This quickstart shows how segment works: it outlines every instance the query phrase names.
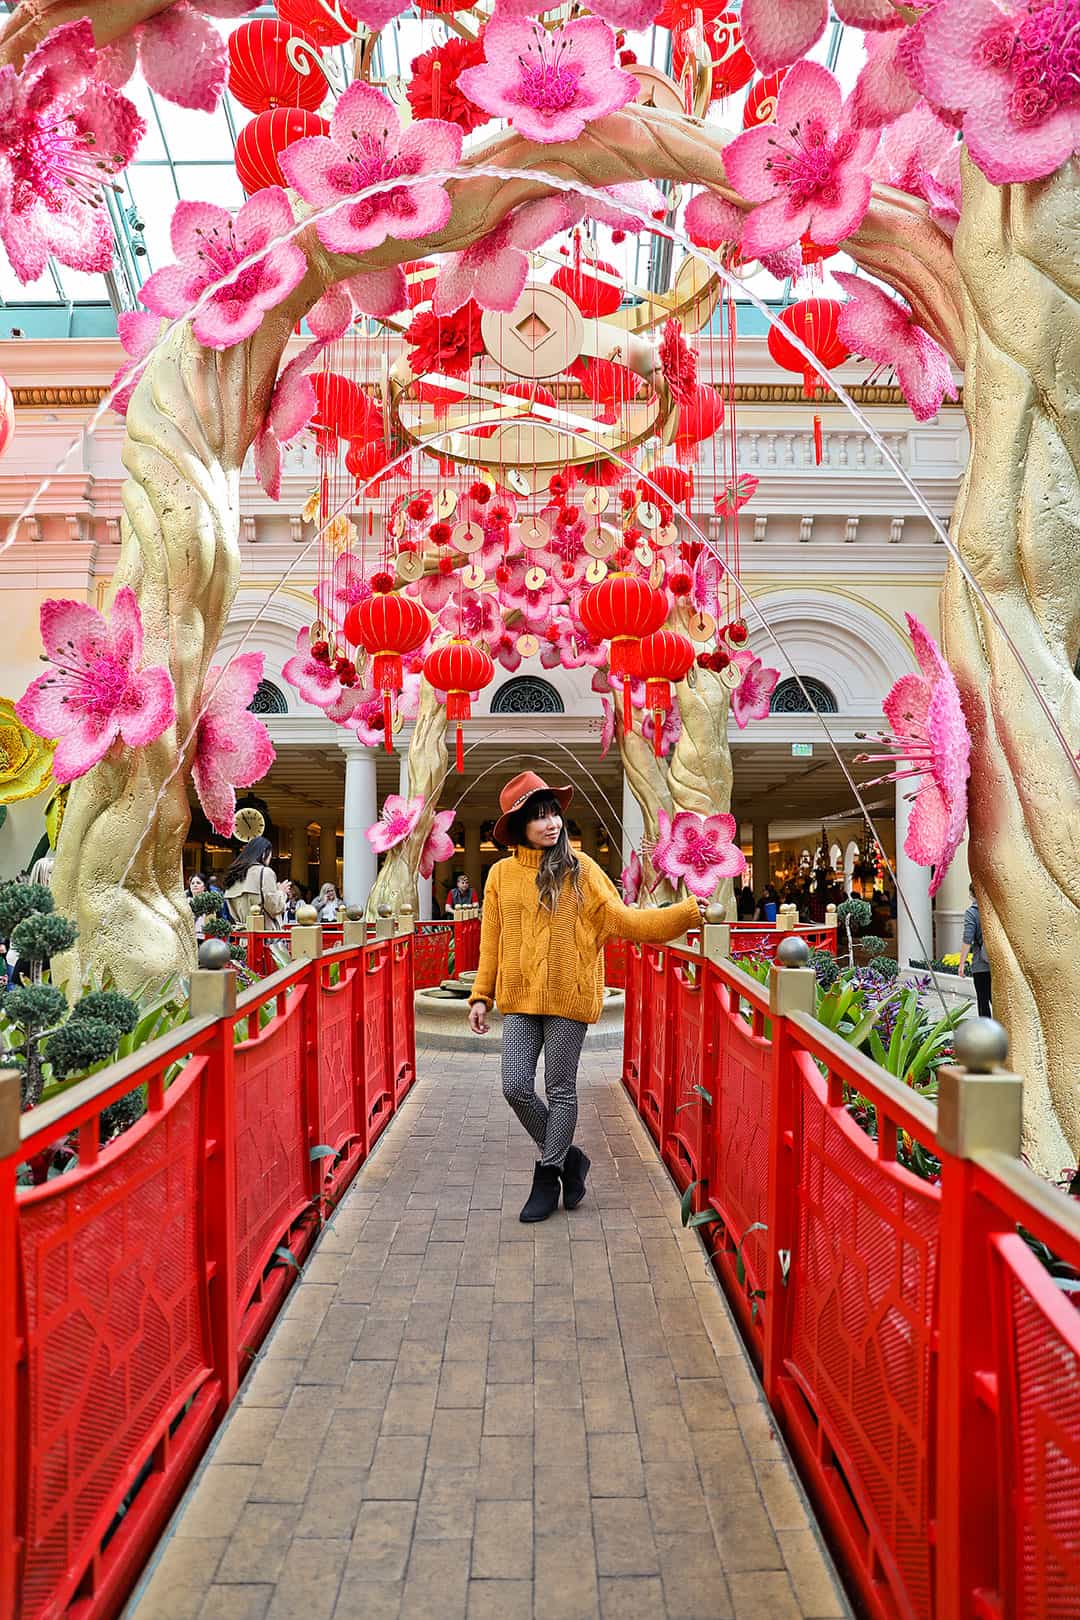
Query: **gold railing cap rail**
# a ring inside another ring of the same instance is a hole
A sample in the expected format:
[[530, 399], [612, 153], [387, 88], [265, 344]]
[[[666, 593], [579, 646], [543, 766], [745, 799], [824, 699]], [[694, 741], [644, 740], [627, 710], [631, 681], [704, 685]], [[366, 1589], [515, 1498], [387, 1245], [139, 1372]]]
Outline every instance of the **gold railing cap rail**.
[[973, 1153], [970, 1160], [993, 1178], [1001, 1182], [1008, 1191], [1031, 1208], [1035, 1214], [1068, 1231], [1070, 1235], [1080, 1241], [1080, 1203], [1052, 1183], [1045, 1180], [1020, 1159], [1002, 1152], [986, 1150]]
[[840, 1067], [849, 1071], [861, 1089], [864, 1082], [869, 1094], [877, 1093], [886, 1104], [894, 1103], [898, 1113], [918, 1120], [925, 1146], [936, 1146], [937, 1122], [937, 1108], [935, 1104], [882, 1069], [874, 1062], [824, 1026], [813, 1016], [802, 1013], [788, 1014], [788, 1022], [806, 1039], [812, 1050], [816, 1048]]

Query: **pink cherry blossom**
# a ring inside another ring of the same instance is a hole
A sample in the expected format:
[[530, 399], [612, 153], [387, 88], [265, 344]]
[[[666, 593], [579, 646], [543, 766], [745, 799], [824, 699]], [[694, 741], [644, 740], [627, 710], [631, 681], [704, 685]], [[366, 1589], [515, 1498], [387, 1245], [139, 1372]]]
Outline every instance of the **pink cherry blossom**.
[[933, 219], [951, 234], [959, 220], [961, 200], [960, 144], [954, 128], [950, 127], [928, 103], [920, 99], [915, 106], [885, 129], [873, 165], [873, 178], [883, 180], [910, 195], [923, 198], [930, 206]]
[[575, 20], [549, 34], [535, 22], [500, 15], [498, 9], [483, 34], [485, 63], [462, 71], [457, 82], [467, 97], [494, 116], [508, 118], [523, 137], [545, 144], [577, 139], [587, 124], [621, 108], [638, 94], [638, 81], [615, 64], [615, 38], [609, 27], [596, 16]]
[[623, 867], [620, 878], [623, 899], [626, 905], [634, 905], [640, 893], [642, 884], [642, 865], [637, 852], [632, 850], [627, 864]]
[[341, 8], [344, 13], [353, 17], [370, 30], [378, 32], [407, 8], [408, 0], [341, 0]]
[[26, 59], [18, 71], [8, 64], [0, 69], [0, 237], [18, 279], [25, 284], [41, 276], [50, 255], [76, 270], [106, 272], [112, 266], [114, 238], [101, 190], [133, 157], [146, 127], [133, 104], [110, 86], [95, 82], [98, 61], [91, 24], [86, 18], [54, 28]]
[[[355, 734], [359, 742], [369, 747], [383, 746], [385, 739], [385, 695], [370, 688], [358, 690], [355, 706], [343, 721]], [[419, 708], [421, 677], [406, 671], [402, 690], [397, 700], [396, 709], [403, 719], [415, 718]]]
[[338, 628], [342, 627], [349, 608], [366, 599], [372, 594], [369, 581], [366, 577], [363, 558], [352, 552], [347, 551], [340, 554], [335, 561], [329, 580], [317, 582], [314, 592], [315, 599], [322, 612], [327, 615]]
[[[677, 704], [673, 702], [666, 711], [661, 711], [663, 715], [660, 738], [660, 757], [666, 757], [671, 751], [680, 738], [683, 729], [681, 714]], [[651, 711], [645, 711], [642, 720], [642, 738], [652, 746], [655, 733], [655, 714]]]
[[915, 323], [909, 307], [873, 282], [850, 273], [836, 272], [834, 278], [849, 298], [839, 318], [838, 336], [851, 352], [882, 366], [894, 367], [901, 390], [917, 421], [926, 421], [938, 413], [943, 397], [958, 398], [947, 356], [939, 344]]
[[451, 314], [473, 299], [484, 309], [511, 312], [520, 298], [528, 273], [527, 251], [537, 248], [566, 226], [567, 207], [561, 197], [553, 196], [524, 204], [510, 213], [490, 232], [461, 253], [450, 256], [441, 270], [434, 289], [433, 308], [436, 316]]
[[138, 66], [148, 86], [165, 99], [194, 110], [212, 113], [218, 104], [226, 82], [228, 55], [224, 37], [201, 13], [222, 16], [240, 16], [253, 5], [237, 2], [230, 11], [219, 4], [204, 4], [197, 0], [178, 0], [102, 49], [98, 76], [118, 88], [127, 83]]
[[857, 756], [862, 761], [888, 760], [909, 766], [878, 781], [923, 777], [915, 801], [904, 849], [917, 864], [935, 868], [929, 891], [933, 895], [939, 889], [964, 834], [967, 818], [967, 786], [970, 770], [970, 738], [956, 682], [933, 638], [912, 614], [905, 615], [921, 673], [902, 676], [892, 687], [882, 707], [893, 732], [879, 734], [889, 749], [886, 753]]
[[131, 358], [117, 370], [109, 387], [118, 389], [111, 401], [112, 409], [120, 415], [125, 416], [139, 378], [126, 382], [141, 361], [147, 357], [154, 347], [162, 328], [161, 317], [142, 311], [122, 311], [117, 318], [118, 335], [122, 346]]
[[380, 818], [366, 831], [366, 835], [376, 853], [384, 853], [404, 842], [414, 831], [422, 813], [426, 798], [423, 794], [410, 799], [399, 795], [389, 794], [385, 800]]
[[741, 241], [743, 213], [737, 206], [707, 189], [692, 197], [685, 210], [685, 230], [695, 244], [715, 250], [730, 249]]
[[541, 647], [540, 660], [544, 668], [578, 669], [589, 666], [599, 668], [607, 662], [608, 648], [606, 642], [595, 642], [575, 617], [559, 616], [549, 628]]
[[953, 0], [926, 10], [912, 32], [912, 46], [918, 60], [920, 87], [932, 103], [961, 111], [963, 136], [971, 159], [995, 185], [1036, 180], [1052, 174], [1080, 149], [1080, 0]]
[[[742, 679], [732, 694], [732, 711], [737, 724], [741, 730], [752, 720], [762, 719], [768, 716], [771, 696], [780, 678], [779, 670], [765, 666], [759, 658], [751, 656], [743, 669]], [[745, 655], [736, 654], [732, 661], [743, 665]]]
[[[173, 317], [185, 314], [207, 290], [223, 280], [191, 322], [195, 337], [209, 348], [224, 349], [249, 337], [257, 330], [265, 314], [283, 301], [302, 280], [308, 266], [304, 252], [292, 243], [273, 246], [274, 240], [294, 224], [286, 192], [281, 187], [268, 187], [251, 196], [234, 218], [226, 209], [211, 203], [180, 201], [173, 212], [170, 236], [178, 262], [156, 272], [145, 282], [140, 296], [145, 305], [159, 315]], [[257, 262], [235, 275], [230, 275], [243, 260], [265, 248]]]
[[504, 626], [497, 641], [489, 646], [491, 655], [504, 669], [511, 673], [519, 669], [522, 662], [522, 656], [517, 648], [520, 631]]
[[724, 157], [728, 178], [749, 203], [759, 204], [748, 213], [742, 231], [742, 253], [745, 258], [756, 258], [791, 246], [807, 233], [822, 246], [839, 243], [860, 225], [870, 203], [871, 183], [867, 167], [878, 144], [879, 132], [855, 129], [843, 109], [840, 85], [828, 70], [813, 62], [799, 61], [784, 80], [779, 91], [775, 122], [746, 131], [727, 146]]
[[733, 815], [717, 814], [706, 817], [687, 811], [678, 811], [672, 819], [662, 808], [658, 813], [659, 835], [651, 856], [653, 868], [674, 883], [682, 881], [690, 892], [701, 899], [711, 898], [721, 878], [737, 876], [746, 870], [746, 859], [733, 841], [737, 835], [737, 824]]
[[[765, 75], [797, 61], [822, 37], [828, 21], [828, 0], [743, 0], [740, 16], [740, 26], [746, 49], [760, 72]], [[904, 20], [892, 0], [834, 0], [834, 9], [841, 22], [868, 30], [898, 27]]]
[[283, 678], [297, 690], [302, 700], [323, 711], [331, 719], [341, 724], [349, 717], [360, 702], [362, 694], [360, 688], [343, 686], [331, 663], [315, 659], [311, 653], [311, 631], [306, 625], [297, 633], [297, 653], [287, 661], [282, 670]]
[[309, 345], [284, 367], [277, 380], [268, 411], [256, 435], [253, 446], [256, 475], [262, 488], [274, 500], [280, 499], [281, 479], [284, 447], [300, 434], [314, 415], [317, 405], [315, 390], [307, 371], [326, 347], [326, 341], [320, 340]]
[[854, 122], [866, 129], [889, 124], [912, 109], [920, 99], [920, 92], [910, 76], [907, 65], [910, 53], [910, 43], [905, 30], [867, 35], [864, 41], [866, 59], [851, 96], [850, 109]]
[[502, 631], [502, 622], [496, 597], [490, 592], [480, 593], [462, 588], [459, 583], [458, 588], [438, 617], [438, 625], [451, 636], [464, 637], [472, 641], [482, 640], [486, 643], [497, 641]]
[[246, 653], [233, 658], [226, 667], [212, 666], [208, 671], [199, 706], [204, 710], [198, 728], [192, 774], [199, 800], [213, 828], [224, 837], [234, 836], [237, 787], [250, 787], [265, 775], [276, 756], [266, 725], [248, 710], [263, 674], [264, 654]]
[[510, 577], [502, 589], [502, 599], [505, 606], [520, 611], [530, 630], [542, 632], [546, 628], [553, 610], [565, 601], [565, 593], [551, 575], [540, 586], [529, 586], [526, 582], [526, 576], [532, 564], [524, 557], [508, 564]]
[[305, 200], [320, 208], [339, 202], [343, 204], [317, 223], [318, 234], [325, 246], [335, 252], [354, 253], [378, 247], [389, 237], [396, 240], [419, 238], [440, 230], [450, 217], [451, 203], [445, 187], [439, 183], [406, 184], [348, 204], [346, 200], [381, 182], [454, 168], [460, 159], [463, 133], [457, 125], [441, 120], [419, 120], [402, 130], [397, 109], [386, 97], [368, 83], [356, 79], [338, 101], [330, 120], [330, 135], [307, 137], [294, 142], [280, 156], [281, 167], [289, 182]]
[[449, 831], [455, 818], [455, 810], [436, 811], [431, 828], [420, 855], [419, 864], [420, 875], [426, 879], [432, 876], [436, 864], [452, 859], [456, 845]]
[[615, 705], [609, 697], [601, 696], [601, 702], [602, 718], [600, 736], [600, 760], [605, 759], [615, 739], [616, 723], [616, 712]]
[[38, 736], [59, 739], [52, 766], [53, 777], [60, 786], [80, 777], [102, 760], [118, 737], [130, 748], [144, 748], [175, 723], [175, 692], [171, 676], [164, 664], [142, 668], [143, 632], [140, 609], [134, 592], [126, 585], [117, 591], [109, 621], [87, 604], [71, 600], [46, 599], [40, 610], [41, 636], [51, 668], [34, 681], [15, 707], [20, 720]]
[[403, 269], [398, 265], [384, 270], [359, 272], [336, 283], [321, 297], [308, 313], [307, 320], [310, 329], [316, 337], [331, 340], [341, 337], [354, 320], [357, 312], [384, 319], [406, 308], [408, 304], [407, 285]]

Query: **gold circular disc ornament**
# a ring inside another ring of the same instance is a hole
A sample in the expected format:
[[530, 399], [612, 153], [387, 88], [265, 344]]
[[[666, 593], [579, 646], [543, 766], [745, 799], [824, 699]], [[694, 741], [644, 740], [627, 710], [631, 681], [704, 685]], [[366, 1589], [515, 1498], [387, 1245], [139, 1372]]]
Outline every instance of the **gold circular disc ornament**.
[[406, 514], [404, 508], [394, 514], [391, 520], [390, 529], [391, 533], [395, 538], [399, 538], [405, 533], [407, 522]]
[[395, 735], [401, 731], [404, 723], [404, 715], [400, 709], [395, 709], [392, 721], [392, 731]]
[[587, 529], [582, 539], [583, 548], [592, 558], [607, 558], [618, 548], [619, 538], [609, 524], [596, 524]]
[[641, 63], [633, 63], [633, 77], [638, 81], [639, 89], [633, 100], [640, 104], [683, 115], [685, 111], [682, 94], [679, 86], [674, 79], [659, 70]]
[[551, 537], [550, 526], [541, 518], [532, 518], [515, 525], [511, 531], [525, 548], [531, 550], [543, 549], [549, 545]]
[[539, 641], [534, 635], [528, 633], [519, 636], [516, 645], [517, 651], [522, 658], [530, 658], [536, 656], [539, 651]]
[[678, 533], [676, 525], [672, 523], [664, 526], [659, 532], [656, 542], [659, 546], [666, 548], [672, 547], [677, 541]]
[[403, 552], [396, 555], [395, 568], [398, 579], [408, 583], [418, 580], [424, 574], [424, 563], [420, 554], [416, 552]]
[[455, 550], [467, 555], [480, 551], [484, 543], [484, 532], [480, 524], [474, 521], [456, 523], [451, 531], [450, 546]]
[[649, 577], [649, 583], [652, 589], [658, 590], [662, 586], [666, 573], [666, 567], [662, 560], [656, 559], [653, 563]]
[[506, 474], [506, 484], [514, 493], [527, 498], [532, 492], [529, 480], [524, 473], [517, 469], [511, 467]]
[[526, 570], [524, 580], [527, 590], [539, 590], [547, 583], [548, 577], [547, 571], [537, 565]]
[[586, 567], [585, 574], [586, 581], [591, 585], [599, 584], [607, 576], [608, 570], [605, 562], [599, 558], [593, 558]]
[[734, 691], [741, 683], [743, 676], [743, 669], [737, 664], [733, 662], [718, 673], [721, 683], [730, 691]]
[[660, 511], [656, 504], [647, 500], [642, 500], [637, 506], [635, 514], [635, 521], [646, 530], [654, 531], [660, 527]]
[[481, 334], [487, 352], [505, 372], [529, 380], [553, 376], [565, 370], [581, 353], [584, 340], [584, 321], [580, 311], [568, 296], [557, 288], [544, 283], [527, 282], [512, 312], [484, 311], [481, 322]]
[[699, 643], [706, 643], [712, 639], [716, 631], [716, 622], [712, 615], [704, 612], [697, 612], [690, 619], [686, 627], [687, 633], [692, 640]]
[[437, 518], [444, 519], [455, 513], [458, 502], [458, 495], [456, 491], [448, 487], [441, 487], [436, 494], [434, 504], [434, 511]]
[[478, 481], [485, 483], [490, 490], [494, 491], [497, 486], [497, 481], [493, 473], [490, 470], [484, 469], [477, 474]]
[[634, 556], [636, 562], [643, 568], [652, 568], [655, 560], [652, 548], [647, 543], [642, 543], [635, 549]]
[[486, 574], [484, 568], [478, 565], [468, 565], [462, 570], [461, 579], [467, 589], [477, 590], [486, 582]]
[[600, 487], [587, 489], [582, 499], [582, 506], [585, 512], [594, 516], [598, 515], [606, 511], [610, 503], [610, 492], [606, 488]]

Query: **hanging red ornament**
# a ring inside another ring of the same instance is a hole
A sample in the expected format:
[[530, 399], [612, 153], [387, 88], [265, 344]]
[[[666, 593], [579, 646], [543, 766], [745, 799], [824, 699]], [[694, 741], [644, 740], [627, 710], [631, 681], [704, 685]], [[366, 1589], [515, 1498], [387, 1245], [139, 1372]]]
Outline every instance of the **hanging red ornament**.
[[685, 507], [693, 496], [694, 483], [692, 470], [675, 464], [662, 464], [653, 469], [647, 477], [637, 481], [636, 492], [643, 501], [656, 502], [660, 491], [674, 507]]
[[724, 422], [724, 405], [722, 396], [717, 389], [707, 384], [698, 384], [679, 402], [677, 427], [674, 441], [677, 455], [680, 460], [687, 461], [694, 459], [697, 445], [712, 438]]
[[[703, 19], [704, 36], [712, 62], [712, 87], [710, 100], [715, 102], [723, 99], [745, 86], [754, 75], [754, 64], [744, 46], [737, 16], [734, 12], [724, 11], [717, 16]], [[673, 75], [681, 83], [684, 71], [693, 58], [696, 43], [700, 35], [692, 12], [677, 21], [672, 29]]]
[[748, 630], [744, 621], [736, 620], [726, 625], [724, 632], [726, 638], [732, 645], [743, 646], [748, 638]]
[[302, 137], [329, 134], [329, 123], [317, 114], [300, 107], [278, 107], [261, 113], [244, 125], [237, 136], [234, 161], [238, 176], [246, 193], [250, 195], [267, 186], [287, 186], [279, 163], [280, 153]]
[[779, 89], [788, 72], [789, 68], [782, 68], [777, 71], [755, 81], [750, 87], [744, 105], [742, 118], [744, 130], [775, 121]]
[[331, 16], [330, 12], [317, 0], [276, 0], [276, 9], [279, 17], [293, 29], [309, 36], [321, 47], [331, 47], [343, 44], [352, 37], [350, 31]]
[[819, 414], [815, 414], [813, 418], [813, 429], [815, 453], [815, 464], [820, 466], [823, 458], [823, 435], [822, 420]]
[[638, 655], [641, 639], [660, 629], [667, 617], [669, 605], [666, 593], [652, 588], [647, 582], [633, 574], [617, 571], [583, 593], [578, 610], [582, 625], [596, 641], [610, 641], [609, 667], [611, 674], [623, 681], [623, 713], [624, 735], [632, 731], [632, 711], [629, 681], [641, 673]]
[[376, 476], [387, 466], [389, 458], [383, 441], [381, 437], [367, 441], [360, 439], [351, 440], [345, 456], [346, 469], [358, 483], [368, 485], [368, 494], [374, 494], [385, 481]]
[[471, 716], [471, 694], [488, 685], [494, 676], [494, 664], [488, 653], [465, 638], [455, 638], [435, 649], [424, 662], [424, 674], [431, 684], [446, 693], [447, 720], [456, 722], [456, 767], [459, 772], [464, 768], [462, 721]]
[[300, 29], [277, 19], [257, 19], [242, 24], [231, 33], [228, 40], [228, 87], [235, 99], [252, 112], [259, 113], [282, 107], [301, 107], [315, 113], [327, 96], [327, 82], [316, 68], [304, 75], [291, 65], [287, 53], [288, 42], [295, 37], [307, 38]]
[[[828, 370], [840, 364], [850, 352], [838, 335], [839, 319], [844, 306], [837, 300], [813, 298], [797, 302], [781, 311], [779, 317], [780, 324], [797, 335], [817, 359], [822, 370]], [[783, 369], [802, 373], [804, 397], [813, 398], [827, 386], [818, 369], [799, 352], [776, 326], [771, 326], [768, 335], [768, 350], [775, 363]]]
[[645, 680], [645, 707], [652, 711], [654, 724], [654, 755], [659, 758], [662, 752], [663, 717], [671, 707], [670, 683], [682, 680], [694, 664], [696, 655], [694, 644], [685, 636], [673, 631], [662, 629], [642, 639], [638, 651], [638, 659], [641, 675]]
[[[585, 317], [596, 318], [612, 314], [621, 307], [623, 293], [618, 271], [615, 266], [605, 261], [583, 258], [579, 265], [561, 267], [553, 274], [551, 284], [567, 295]], [[600, 272], [613, 280], [602, 279], [588, 274], [589, 270]]]
[[384, 696], [384, 731], [386, 752], [392, 752], [393, 695], [401, 690], [404, 681], [403, 656], [420, 648], [430, 632], [430, 618], [420, 602], [384, 588], [388, 575], [377, 575], [372, 579], [373, 593], [369, 598], [350, 607], [344, 619], [344, 634], [350, 643], [363, 646], [372, 659], [372, 685]]
[[369, 442], [377, 438], [382, 444], [382, 413], [378, 403], [350, 378], [333, 372], [316, 372], [311, 378], [317, 401], [317, 408], [310, 425], [315, 434], [319, 454], [326, 455], [333, 452], [339, 439]]

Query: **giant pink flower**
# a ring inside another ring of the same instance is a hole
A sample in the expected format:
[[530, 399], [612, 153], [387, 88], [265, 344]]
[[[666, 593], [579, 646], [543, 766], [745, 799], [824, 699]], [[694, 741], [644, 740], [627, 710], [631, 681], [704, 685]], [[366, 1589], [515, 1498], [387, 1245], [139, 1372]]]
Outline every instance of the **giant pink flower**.
[[397, 109], [386, 97], [366, 82], [355, 80], [337, 103], [330, 121], [330, 135], [301, 138], [281, 153], [281, 167], [290, 184], [307, 201], [319, 208], [336, 203], [343, 204], [317, 223], [317, 231], [326, 248], [349, 254], [378, 247], [389, 237], [396, 240], [419, 238], [440, 230], [450, 217], [451, 203], [444, 185], [434, 182], [390, 187], [366, 199], [346, 202], [374, 184], [455, 168], [461, 155], [462, 130], [443, 119], [421, 120], [402, 130]]
[[0, 237], [18, 279], [25, 284], [41, 276], [50, 255], [78, 271], [107, 272], [112, 266], [114, 239], [101, 188], [133, 158], [146, 126], [132, 103], [110, 86], [96, 82], [97, 57], [91, 24], [86, 18], [54, 28], [28, 56], [18, 72], [9, 64], [0, 69]]
[[716, 814], [706, 817], [687, 811], [678, 811], [672, 819], [661, 809], [658, 813], [659, 835], [651, 856], [653, 868], [674, 883], [682, 881], [691, 893], [702, 899], [710, 898], [722, 878], [735, 876], [747, 870], [745, 857], [733, 841], [737, 834], [737, 822], [730, 814]]
[[488, 645], [499, 640], [502, 630], [502, 622], [496, 597], [490, 592], [480, 593], [462, 588], [459, 583], [456, 591], [439, 614], [438, 625], [452, 637], [463, 637], [474, 642], [482, 640]]
[[916, 324], [909, 307], [869, 280], [849, 273], [836, 272], [834, 279], [849, 296], [838, 321], [838, 336], [852, 353], [895, 370], [900, 387], [916, 419], [924, 422], [936, 414], [945, 395], [954, 401], [957, 397], [946, 353], [937, 342]]
[[[537, 248], [568, 223], [568, 209], [561, 196], [552, 196], [524, 204], [510, 213], [486, 235], [463, 251], [448, 258], [438, 276], [433, 294], [433, 311], [439, 316], [452, 313], [473, 299], [483, 308], [508, 313], [514, 309], [521, 295], [528, 273], [527, 251]], [[577, 216], [577, 210], [570, 209], [569, 220]]]
[[631, 906], [635, 904], [640, 893], [643, 875], [641, 861], [637, 852], [632, 850], [627, 864], [623, 867], [620, 878], [623, 899], [626, 905]]
[[109, 621], [89, 605], [71, 600], [46, 599], [39, 610], [42, 639], [51, 668], [32, 683], [16, 706], [16, 714], [28, 728], [41, 737], [60, 739], [53, 759], [52, 776], [61, 786], [83, 775], [99, 762], [118, 738], [132, 748], [146, 747], [175, 722], [175, 689], [168, 669], [163, 664], [142, 668], [143, 630], [139, 606], [133, 591], [126, 586], [117, 591]]
[[146, 311], [121, 311], [117, 317], [118, 336], [122, 346], [130, 358], [114, 374], [110, 386], [117, 389], [111, 401], [112, 409], [125, 417], [133, 393], [140, 379], [131, 375], [139, 364], [150, 354], [161, 331], [161, 318]]
[[945, 123], [925, 100], [920, 99], [912, 109], [898, 118], [884, 130], [873, 165], [873, 176], [926, 201], [936, 222], [951, 235], [959, 219], [961, 201], [960, 144], [954, 128]]
[[[770, 698], [779, 680], [780, 671], [763, 665], [761, 659], [752, 657], [745, 664], [741, 681], [732, 694], [731, 704], [734, 717], [740, 729], [745, 728], [749, 721], [767, 717], [770, 711]], [[737, 654], [733, 662], [743, 663], [743, 659]]]
[[551, 575], [539, 586], [530, 586], [526, 581], [531, 565], [526, 559], [519, 559], [508, 564], [509, 578], [502, 588], [502, 599], [505, 605], [520, 612], [530, 630], [542, 633], [549, 623], [553, 610], [565, 601], [565, 593]]
[[970, 739], [956, 682], [933, 638], [912, 614], [905, 615], [921, 673], [902, 676], [890, 690], [882, 706], [893, 733], [878, 734], [889, 747], [887, 753], [857, 756], [860, 761], [895, 761], [908, 767], [878, 780], [895, 780], [921, 775], [904, 849], [915, 863], [935, 868], [929, 891], [936, 894], [963, 836], [967, 818], [967, 785], [970, 768]]
[[878, 144], [879, 132], [856, 129], [844, 112], [840, 85], [828, 70], [813, 62], [801, 61], [787, 75], [779, 91], [775, 121], [746, 131], [727, 146], [723, 157], [728, 178], [747, 201], [755, 204], [744, 223], [740, 248], [745, 258], [755, 258], [787, 248], [808, 234], [821, 246], [839, 243], [862, 223], [870, 202], [871, 182], [867, 167]]
[[425, 802], [424, 794], [408, 799], [400, 795], [388, 794], [385, 800], [380, 818], [366, 831], [366, 835], [376, 853], [384, 853], [404, 842], [412, 833], [419, 821]]
[[226, 82], [228, 56], [224, 38], [204, 16], [237, 17], [254, 8], [255, 0], [176, 0], [170, 5], [100, 50], [99, 77], [119, 88], [130, 79], [137, 65], [150, 88], [161, 96], [183, 107], [212, 113], [219, 101]]
[[367, 599], [372, 594], [370, 582], [366, 575], [362, 556], [346, 551], [337, 556], [329, 580], [317, 582], [314, 592], [316, 603], [338, 628], [342, 627], [349, 608]]
[[325, 341], [319, 340], [309, 345], [284, 367], [277, 380], [267, 413], [255, 437], [253, 451], [257, 480], [273, 501], [280, 498], [283, 450], [307, 425], [318, 407], [315, 389], [307, 371], [326, 346]]
[[303, 700], [320, 709], [335, 723], [346, 723], [362, 700], [362, 689], [357, 686], [346, 687], [342, 684], [330, 659], [317, 659], [313, 656], [310, 630], [305, 626], [297, 633], [297, 653], [285, 663], [281, 672], [286, 681], [296, 689]]
[[265, 775], [276, 756], [267, 728], [249, 709], [263, 673], [264, 656], [260, 651], [237, 655], [226, 667], [212, 666], [208, 671], [199, 706], [206, 706], [198, 727], [192, 774], [199, 800], [213, 828], [224, 837], [234, 836], [237, 787], [250, 787]]
[[[224, 349], [249, 337], [257, 330], [265, 314], [283, 301], [302, 280], [308, 266], [304, 251], [290, 242], [273, 247], [274, 240], [293, 225], [293, 215], [285, 192], [281, 187], [267, 187], [245, 201], [235, 218], [224, 208], [207, 202], [179, 201], [172, 215], [170, 237], [178, 262], [155, 272], [144, 285], [140, 297], [147, 308], [160, 315], [175, 317], [185, 314], [209, 288], [224, 280], [195, 316], [191, 325], [196, 338], [209, 348]], [[231, 274], [242, 261], [261, 250], [261, 257], [245, 270]]]
[[503, 16], [497, 11], [484, 32], [485, 63], [462, 71], [457, 82], [469, 99], [493, 115], [508, 118], [523, 137], [545, 144], [576, 139], [590, 122], [620, 109], [638, 94], [638, 81], [615, 64], [615, 35], [597, 16], [578, 19], [549, 34], [536, 22]]
[[[766, 74], [797, 61], [821, 38], [827, 25], [829, 9], [828, 0], [743, 0], [739, 20], [744, 43], [759, 72]], [[834, 9], [841, 22], [870, 30], [898, 27], [904, 20], [892, 0], [834, 0]]]
[[455, 810], [437, 811], [433, 819], [431, 828], [420, 855], [419, 864], [420, 875], [426, 879], [432, 876], [436, 864], [452, 859], [456, 845], [449, 831], [455, 817]]
[[962, 132], [971, 158], [994, 184], [1032, 181], [1050, 175], [1080, 149], [1080, 0], [949, 0], [924, 12], [912, 35], [921, 89], [934, 104], [957, 109], [963, 114]]

